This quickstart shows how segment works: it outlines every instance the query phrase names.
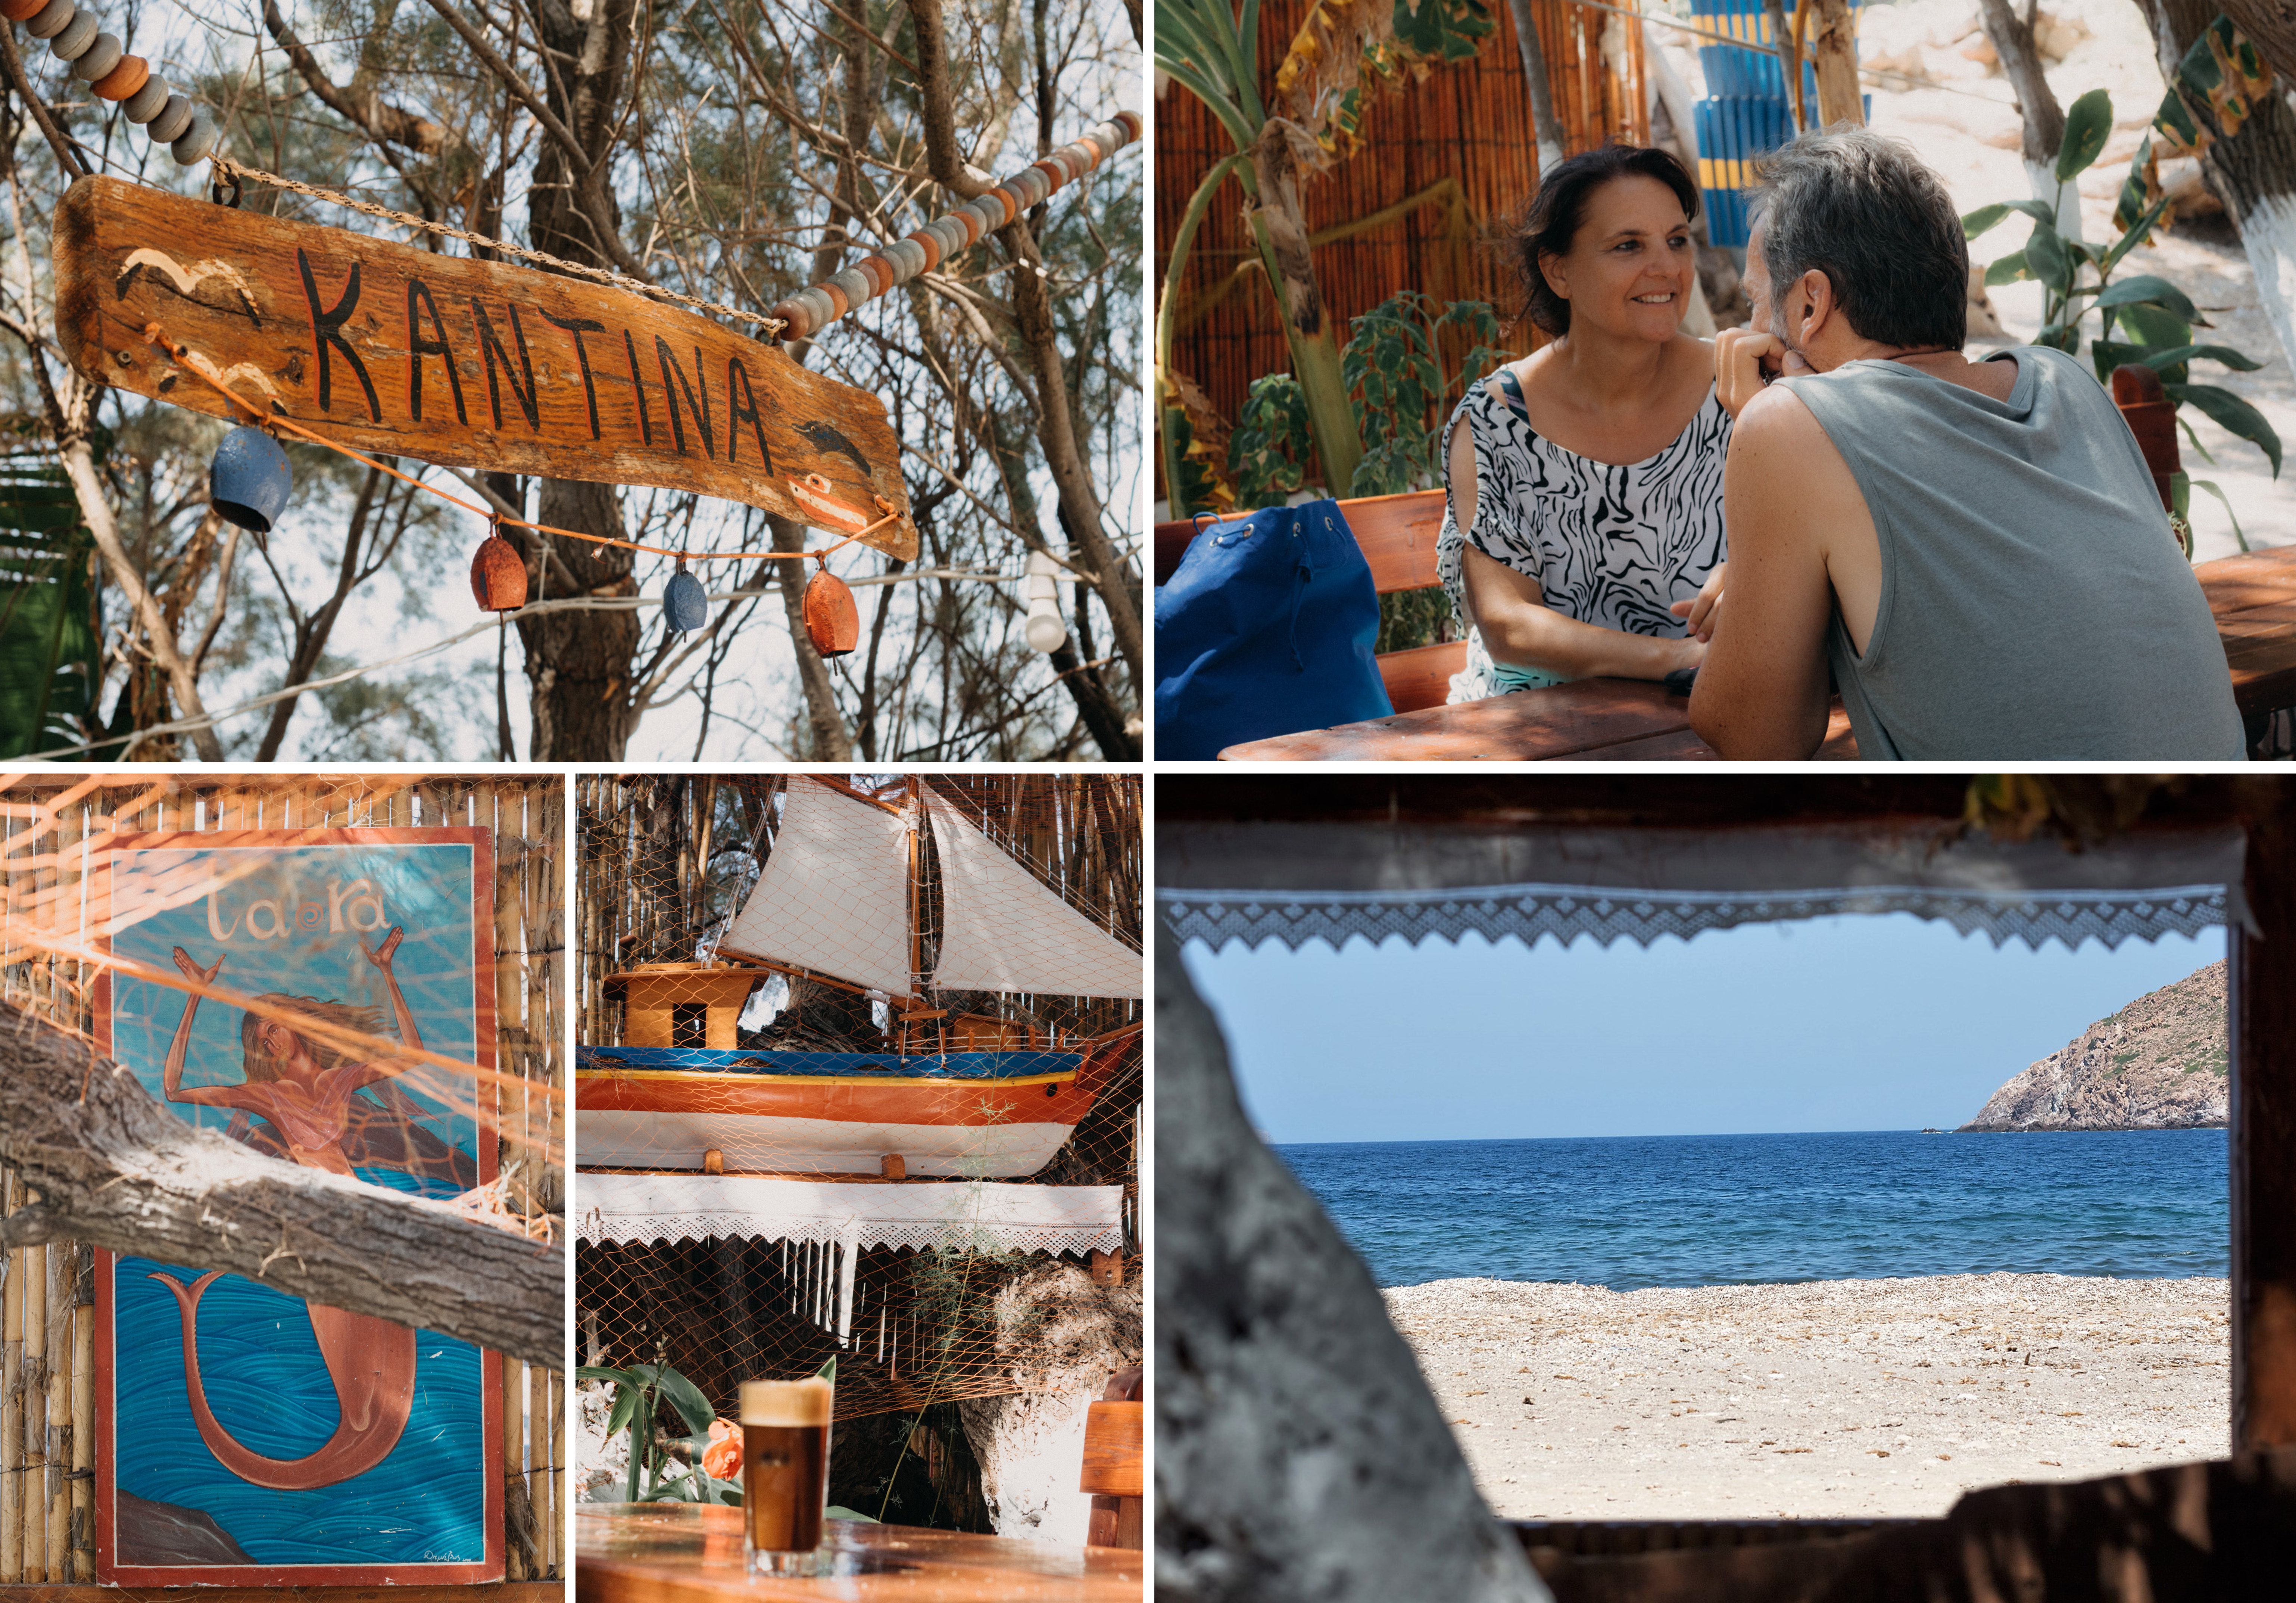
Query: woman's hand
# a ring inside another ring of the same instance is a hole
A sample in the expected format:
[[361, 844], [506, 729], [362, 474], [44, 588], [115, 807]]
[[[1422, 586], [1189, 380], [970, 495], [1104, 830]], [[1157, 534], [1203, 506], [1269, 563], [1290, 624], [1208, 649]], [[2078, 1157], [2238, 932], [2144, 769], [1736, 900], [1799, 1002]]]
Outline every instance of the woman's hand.
[[1674, 603], [1669, 609], [1673, 615], [1685, 620], [1692, 637], [1702, 644], [1710, 641], [1718, 620], [1718, 611], [1724, 594], [1726, 563], [1716, 566], [1694, 598]]
[[201, 983], [210, 983], [224, 965], [225, 958], [220, 954], [212, 967], [201, 969], [184, 949], [177, 947], [173, 949], [173, 955], [176, 966], [187, 978]]
[[1734, 421], [1746, 405], [1775, 377], [1816, 372], [1799, 352], [1788, 349], [1782, 341], [1770, 333], [1757, 332], [1750, 325], [1720, 331], [1716, 337], [1715, 351], [1717, 399]]
[[402, 939], [403, 930], [398, 926], [393, 926], [377, 949], [368, 949], [362, 936], [360, 940], [361, 948], [371, 963], [387, 974], [390, 972], [392, 957]]

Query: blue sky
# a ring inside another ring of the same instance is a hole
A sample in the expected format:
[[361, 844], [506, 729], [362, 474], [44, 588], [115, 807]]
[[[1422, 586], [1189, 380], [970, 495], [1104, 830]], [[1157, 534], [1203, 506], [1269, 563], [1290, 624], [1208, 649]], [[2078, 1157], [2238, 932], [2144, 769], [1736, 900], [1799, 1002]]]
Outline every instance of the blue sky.
[[2223, 932], [2069, 952], [2054, 942], [2037, 952], [1902, 914], [1739, 927], [1651, 946], [1502, 942], [1349, 943], [1345, 950], [1187, 947], [1188, 970], [1221, 1019], [1247, 1106], [1269, 1140], [1293, 1142], [1949, 1129], [1972, 1118], [2003, 1082], [2134, 999], [2224, 957]]

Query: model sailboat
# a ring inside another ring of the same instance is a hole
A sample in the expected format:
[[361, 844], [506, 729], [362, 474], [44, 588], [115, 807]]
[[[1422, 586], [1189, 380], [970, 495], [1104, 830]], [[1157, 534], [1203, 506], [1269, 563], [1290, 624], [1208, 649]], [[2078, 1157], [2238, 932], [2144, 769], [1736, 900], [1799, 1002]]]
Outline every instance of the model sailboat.
[[[914, 783], [896, 804], [818, 777], [791, 776], [774, 848], [755, 886], [718, 946], [733, 966], [679, 965], [617, 975], [629, 999], [624, 1047], [586, 1048], [578, 1055], [578, 1155], [583, 1166], [790, 1174], [892, 1174], [1012, 1180], [1040, 1170], [1095, 1101], [1138, 1026], [1095, 1040], [1064, 1040], [1040, 1028], [931, 1005], [932, 995], [956, 992], [1138, 999], [1144, 995], [1142, 958], [1042, 884], [939, 797]], [[886, 1006], [898, 1049], [878, 1053], [736, 1048], [733, 1020], [750, 986], [775, 972], [845, 990]], [[940, 869], [939, 951], [925, 974], [920, 930], [920, 826], [928, 815]]]

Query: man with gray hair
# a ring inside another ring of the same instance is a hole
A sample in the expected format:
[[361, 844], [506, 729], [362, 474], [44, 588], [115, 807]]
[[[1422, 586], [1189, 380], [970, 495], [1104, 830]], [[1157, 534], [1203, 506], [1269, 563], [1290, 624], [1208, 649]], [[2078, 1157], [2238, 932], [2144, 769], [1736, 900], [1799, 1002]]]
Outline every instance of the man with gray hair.
[[2244, 733], [2209, 605], [2170, 532], [2141, 450], [2103, 387], [2074, 358], [2054, 349], [2021, 346], [1976, 363], [1964, 358], [1968, 253], [1957, 216], [1943, 185], [1904, 144], [1858, 128], [1803, 136], [1767, 160], [1744, 282], [1754, 319], [1717, 341], [1718, 394], [1735, 422], [1724, 475], [1724, 506], [1731, 553], [1726, 592], [1690, 604], [1693, 629], [1710, 641], [1691, 701], [1692, 725], [1724, 758], [1808, 759], [1827, 728], [1829, 665], [1866, 760], [2241, 760]]

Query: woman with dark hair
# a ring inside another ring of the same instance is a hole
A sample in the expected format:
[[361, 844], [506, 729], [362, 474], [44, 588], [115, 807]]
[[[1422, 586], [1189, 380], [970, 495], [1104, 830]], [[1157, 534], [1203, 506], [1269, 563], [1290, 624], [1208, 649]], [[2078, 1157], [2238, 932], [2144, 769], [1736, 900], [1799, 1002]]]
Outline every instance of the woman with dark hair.
[[1444, 444], [1449, 504], [1439, 543], [1439, 572], [1469, 634], [1468, 668], [1452, 681], [1453, 703], [1599, 675], [1654, 679], [1699, 665], [1723, 587], [1722, 467], [1732, 420], [1715, 397], [1712, 347], [1679, 329], [1696, 275], [1689, 225], [1698, 208], [1697, 188], [1678, 160], [1664, 150], [1612, 144], [1566, 160], [1549, 171], [1510, 246], [1529, 291], [1528, 316], [1552, 341], [1469, 389], [1447, 428]]

